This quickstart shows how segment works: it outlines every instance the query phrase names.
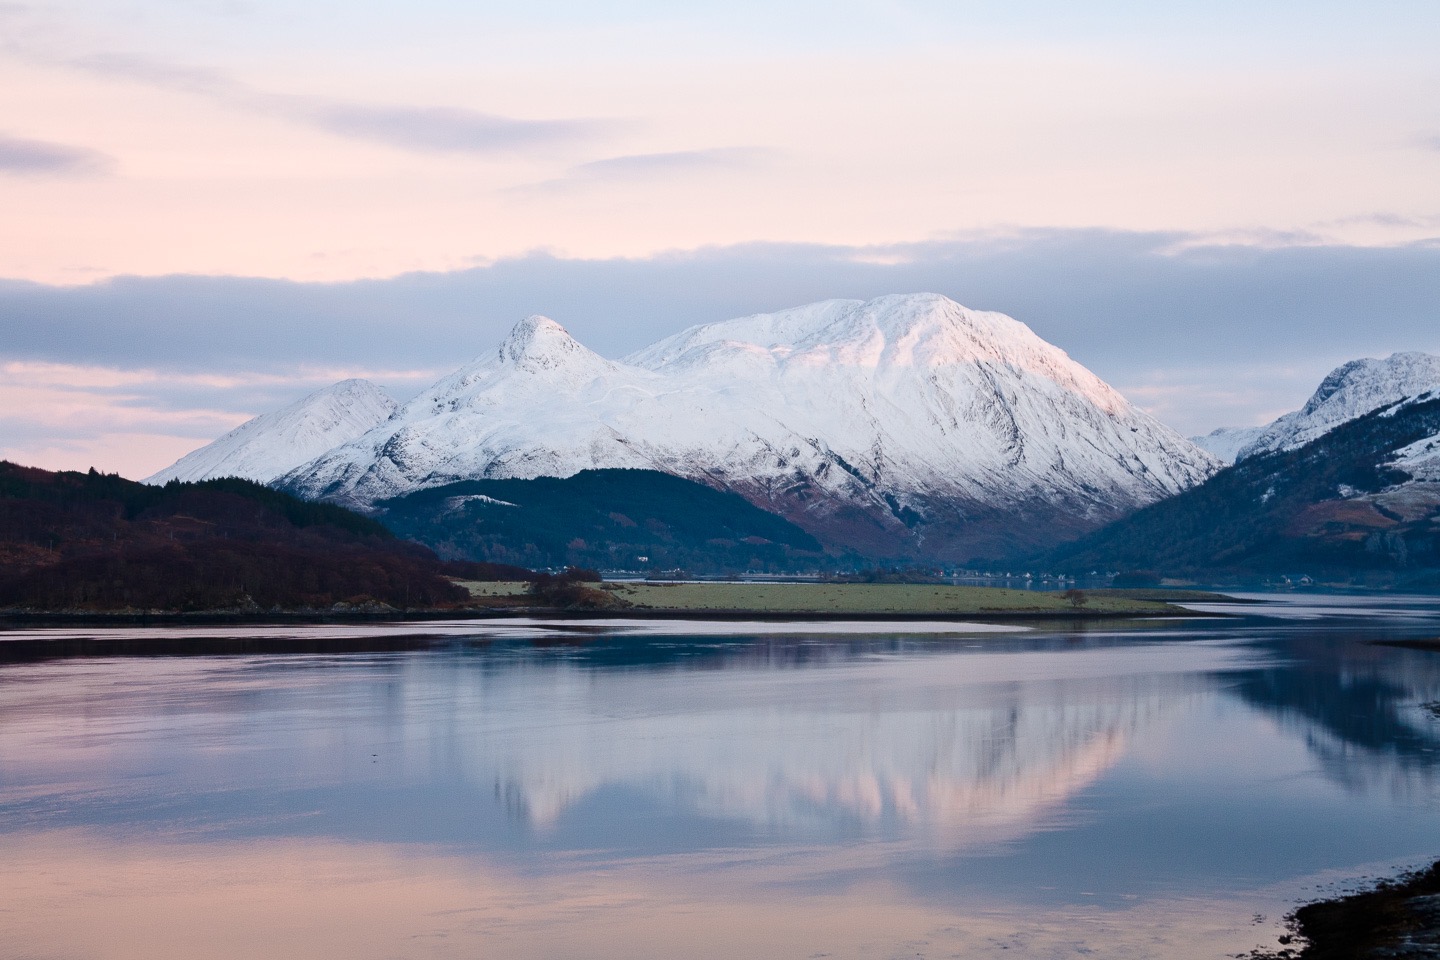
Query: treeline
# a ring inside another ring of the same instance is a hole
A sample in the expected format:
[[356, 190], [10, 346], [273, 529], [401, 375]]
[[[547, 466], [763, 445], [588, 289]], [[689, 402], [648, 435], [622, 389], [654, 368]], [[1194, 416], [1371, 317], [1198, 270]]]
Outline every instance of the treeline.
[[567, 609], [613, 609], [630, 606], [629, 602], [618, 598], [613, 594], [597, 588], [602, 581], [602, 575], [597, 571], [589, 568], [569, 567], [557, 574], [541, 572], [535, 575], [531, 581], [529, 591], [542, 605]]
[[253, 610], [327, 608], [340, 601], [361, 604], [380, 602], [399, 608], [448, 606], [468, 599], [468, 592], [447, 580], [434, 557], [354, 543], [290, 544], [254, 540], [214, 541], [136, 547], [127, 543], [114, 550], [68, 558], [15, 575], [0, 577], [0, 606], [50, 610]]
[[397, 607], [434, 607], [463, 603], [469, 594], [448, 579], [452, 576], [480, 579], [499, 572], [516, 579], [515, 570], [488, 569], [482, 565], [446, 566], [426, 547], [399, 539], [375, 521], [332, 505], [309, 503], [246, 480], [230, 479], [151, 486], [96, 472], [51, 472], [0, 461], [0, 607], [52, 610], [164, 609], [175, 610], [318, 608], [341, 602], [378, 602]]
[[783, 518], [755, 507], [738, 495], [651, 470], [606, 469], [583, 471], [571, 477], [466, 481], [419, 491], [378, 504], [383, 522], [396, 532], [429, 545], [445, 556], [539, 568], [581, 567], [624, 570], [791, 571], [832, 563], [813, 536]]
[[[335, 505], [305, 501], [249, 480], [232, 477], [189, 483], [173, 481], [161, 486], [138, 483], [111, 473], [65, 471], [53, 472], [0, 460], [0, 525], [0, 540], [11, 540], [26, 533], [12, 524], [38, 520], [46, 525], [46, 533], [71, 537], [104, 533], [109, 523], [184, 514], [197, 507], [210, 515], [211, 522], [298, 528], [324, 526], [360, 535], [389, 539], [394, 535], [378, 522]], [[69, 529], [55, 530], [57, 523]], [[230, 494], [227, 498], [210, 494]]]

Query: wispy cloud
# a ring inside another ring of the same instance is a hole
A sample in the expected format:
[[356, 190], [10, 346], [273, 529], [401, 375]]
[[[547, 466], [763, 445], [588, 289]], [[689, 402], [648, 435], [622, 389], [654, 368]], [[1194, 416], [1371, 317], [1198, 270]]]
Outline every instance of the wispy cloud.
[[0, 405], [8, 414], [0, 424], [0, 457], [21, 463], [65, 469], [84, 469], [92, 465], [119, 471], [133, 477], [143, 476], [204, 442], [229, 430], [248, 418], [244, 413], [224, 410], [208, 404], [169, 404], [147, 391], [143, 375], [99, 368], [48, 364], [6, 363], [0, 366]]
[[1317, 225], [1323, 227], [1361, 224], [1385, 227], [1429, 227], [1440, 226], [1440, 216], [1405, 215], [1392, 212], [1381, 211], [1372, 213], [1354, 215], [1323, 222]]
[[287, 98], [290, 102], [289, 116], [341, 136], [377, 142], [409, 150], [439, 152], [497, 152], [589, 138], [603, 130], [603, 123], [582, 120], [522, 120], [457, 108], [390, 106], [338, 102], [305, 98]]
[[268, 391], [289, 391], [308, 384], [317, 387], [356, 377], [404, 385], [429, 383], [446, 370], [442, 368], [413, 368], [295, 365], [282, 372], [254, 371], [163, 370], [150, 367], [124, 367], [29, 360], [0, 359], [0, 375], [7, 384], [43, 385], [48, 388], [78, 389], [99, 395], [107, 391], [162, 390], [173, 392], [184, 390], [226, 392], [230, 394], [242, 390], [268, 398]]
[[98, 53], [66, 59], [62, 65], [82, 70], [109, 79], [127, 80], [156, 87], [220, 99], [238, 99], [248, 91], [245, 86], [210, 69], [171, 63], [150, 58], [118, 53]]
[[120, 54], [99, 54], [69, 60], [69, 65], [100, 75], [199, 96], [232, 108], [278, 117], [341, 137], [377, 143], [421, 153], [499, 153], [596, 138], [617, 126], [613, 121], [586, 119], [518, 119], [466, 108], [367, 103], [307, 95], [276, 93], [260, 90], [214, 71]]
[[1422, 148], [1435, 151], [1440, 151], [1440, 133], [1424, 135], [1416, 139], [1416, 144]]
[[115, 165], [114, 158], [104, 153], [88, 148], [11, 136], [0, 133], [0, 173], [24, 176], [52, 176], [69, 177], [102, 175], [111, 171]]
[[693, 171], [726, 168], [751, 167], [768, 158], [770, 152], [758, 148], [728, 147], [696, 150], [630, 155], [602, 159], [581, 164], [571, 169], [570, 176], [582, 179], [623, 180], [643, 179]]
[[606, 183], [648, 182], [702, 172], [753, 169], [774, 157], [774, 151], [755, 147], [719, 147], [714, 148], [617, 156], [590, 161], [569, 168], [562, 177], [518, 186], [510, 189], [516, 193], [543, 192], [571, 189], [589, 184]]
[[83, 363], [0, 359], [0, 458], [53, 468], [84, 469], [92, 465], [139, 478], [147, 475], [259, 413], [277, 409], [320, 387], [357, 375], [378, 380], [405, 397], [444, 372], [439, 369], [295, 366], [283, 373], [248, 370], [168, 370]]

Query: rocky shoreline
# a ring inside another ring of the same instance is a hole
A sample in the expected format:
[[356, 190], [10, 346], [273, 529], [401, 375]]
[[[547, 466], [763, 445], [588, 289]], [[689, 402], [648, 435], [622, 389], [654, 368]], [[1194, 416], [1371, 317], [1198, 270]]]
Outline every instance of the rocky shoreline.
[[1371, 889], [1305, 905], [1288, 917], [1289, 932], [1280, 938], [1280, 946], [1272, 950], [1258, 950], [1241, 956], [1242, 960], [1420, 960], [1440, 957], [1440, 860], [1429, 867], [1379, 882]]

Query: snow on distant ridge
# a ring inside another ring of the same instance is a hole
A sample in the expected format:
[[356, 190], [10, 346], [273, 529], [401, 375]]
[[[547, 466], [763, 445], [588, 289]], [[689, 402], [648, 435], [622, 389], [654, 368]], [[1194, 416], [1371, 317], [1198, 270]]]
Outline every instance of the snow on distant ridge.
[[1234, 464], [1240, 451], [1255, 441], [1266, 428], [1260, 427], [1219, 428], [1206, 435], [1188, 438], [1194, 443], [1214, 456], [1224, 464]]
[[363, 434], [389, 418], [399, 405], [380, 388], [365, 379], [349, 379], [319, 390], [280, 410], [255, 417], [211, 443], [191, 453], [143, 482], [160, 485], [171, 480], [194, 481], [232, 475], [267, 484], [322, 453]]

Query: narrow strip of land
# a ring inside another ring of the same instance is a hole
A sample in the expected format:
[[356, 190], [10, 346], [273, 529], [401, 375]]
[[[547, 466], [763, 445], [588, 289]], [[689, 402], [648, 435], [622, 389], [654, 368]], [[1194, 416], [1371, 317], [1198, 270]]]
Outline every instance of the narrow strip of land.
[[774, 582], [556, 582], [546, 589], [531, 581], [453, 581], [468, 598], [435, 606], [397, 606], [366, 598], [326, 606], [260, 609], [252, 605], [225, 608], [81, 607], [58, 609], [19, 607], [0, 609], [0, 624], [267, 623], [455, 620], [518, 617], [624, 617], [643, 618], [902, 621], [926, 619], [1011, 620], [1039, 619], [1056, 620], [1209, 616], [1175, 604], [1240, 602], [1219, 594], [1171, 590], [1159, 591], [1102, 590], [1061, 592], [918, 583]]
[[[1188, 615], [1187, 611], [1165, 600], [1225, 601], [1222, 595], [1196, 593], [1193, 597], [1172, 591], [1153, 596], [1127, 591], [1036, 591], [944, 584], [797, 582], [594, 582], [571, 594], [563, 606], [576, 611], [622, 613], [627, 615], [754, 616], [873, 617], [963, 616], [967, 617], [1034, 616], [1085, 618]], [[529, 605], [531, 609], [547, 605], [544, 596], [536, 596], [525, 582], [464, 582], [475, 600], [492, 610]]]

